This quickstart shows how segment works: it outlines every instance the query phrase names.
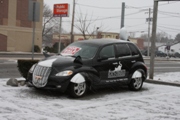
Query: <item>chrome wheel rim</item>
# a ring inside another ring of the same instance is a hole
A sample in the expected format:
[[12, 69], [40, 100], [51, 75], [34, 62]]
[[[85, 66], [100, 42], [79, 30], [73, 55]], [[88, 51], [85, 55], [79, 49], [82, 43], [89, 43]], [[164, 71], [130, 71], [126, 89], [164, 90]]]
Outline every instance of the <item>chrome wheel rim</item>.
[[74, 85], [74, 91], [77, 96], [80, 96], [84, 94], [86, 90], [86, 83], [84, 81], [83, 83], [79, 83]]
[[142, 77], [137, 77], [139, 78], [134, 78], [134, 87], [135, 89], [139, 89], [141, 87], [142, 83]]

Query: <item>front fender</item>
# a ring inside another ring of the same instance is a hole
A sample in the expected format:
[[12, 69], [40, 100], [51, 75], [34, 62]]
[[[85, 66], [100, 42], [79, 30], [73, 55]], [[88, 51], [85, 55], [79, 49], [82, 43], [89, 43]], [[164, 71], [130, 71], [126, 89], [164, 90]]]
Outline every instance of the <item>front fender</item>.
[[97, 70], [92, 67], [85, 66], [81, 66], [83, 67], [80, 67], [76, 69], [74, 69], [74, 73], [82, 73], [80, 72], [85, 73], [92, 73], [98, 76], [99, 76], [99, 74]]
[[70, 82], [76, 83], [80, 83], [85, 82], [85, 78], [79, 73], [75, 74], [71, 79]]

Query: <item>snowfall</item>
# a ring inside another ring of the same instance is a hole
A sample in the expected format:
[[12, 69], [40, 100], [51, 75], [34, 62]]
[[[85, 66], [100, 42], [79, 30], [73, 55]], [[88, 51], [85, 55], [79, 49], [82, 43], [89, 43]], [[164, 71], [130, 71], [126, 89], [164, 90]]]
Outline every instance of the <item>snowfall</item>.
[[[121, 87], [117, 90], [107, 89], [100, 90], [93, 92], [88, 93], [85, 97], [78, 99], [73, 99], [68, 97], [68, 95], [59, 93], [54, 91], [38, 91], [32, 88], [24, 86], [15, 87], [7, 86], [6, 83], [8, 79], [0, 79], [0, 120], [180, 120], [180, 87], [176, 87], [165, 85], [150, 84], [145, 82], [143, 86], [142, 90], [137, 92], [129, 91], [127, 87]], [[169, 82], [173, 82], [180, 83], [180, 72], [175, 73], [167, 73], [156, 75], [154, 79]]]

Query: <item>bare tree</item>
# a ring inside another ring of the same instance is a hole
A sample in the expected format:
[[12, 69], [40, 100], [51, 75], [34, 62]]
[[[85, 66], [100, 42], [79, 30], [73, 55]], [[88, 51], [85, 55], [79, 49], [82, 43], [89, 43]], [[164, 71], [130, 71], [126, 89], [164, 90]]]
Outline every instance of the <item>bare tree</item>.
[[90, 38], [94, 38], [95, 35], [96, 37], [98, 30], [100, 30], [101, 27], [102, 29], [102, 23], [101, 25], [97, 27], [96, 25], [92, 25], [94, 24], [96, 20], [92, 20], [92, 15], [91, 18], [88, 19], [88, 14], [82, 15], [82, 14], [81, 12], [78, 16], [78, 17], [75, 18], [76, 22], [77, 23], [73, 26], [76, 28], [81, 32], [85, 40], [89, 39]]
[[139, 37], [145, 40], [146, 41], [148, 41], [148, 34], [143, 34]]
[[180, 42], [180, 33], [178, 33], [175, 38], [176, 43], [177, 42]]
[[46, 40], [48, 40], [52, 38], [51, 34], [53, 29], [53, 24], [52, 24], [54, 21], [54, 19], [52, 11], [48, 5], [46, 4], [44, 4], [43, 15], [43, 26], [42, 35], [43, 41]]
[[[53, 17], [53, 13], [49, 6], [46, 4], [44, 4], [43, 15], [43, 27], [42, 34], [43, 42], [50, 43], [51, 43], [52, 37], [54, 33], [58, 33], [59, 31], [59, 25], [58, 27], [60, 20], [59, 22], [59, 18], [55, 17]], [[61, 28], [62, 33], [63, 33], [67, 32]]]
[[[156, 35], [156, 41], [159, 42], [167, 42], [169, 39], [168, 35], [167, 34], [167, 33], [162, 32], [158, 32]], [[143, 34], [139, 37], [145, 40], [146, 41], [148, 41], [148, 34]]]
[[156, 35], [156, 41], [159, 42], [166, 42], [165, 38], [169, 38], [168, 37], [167, 33], [163, 32], [158, 32]]

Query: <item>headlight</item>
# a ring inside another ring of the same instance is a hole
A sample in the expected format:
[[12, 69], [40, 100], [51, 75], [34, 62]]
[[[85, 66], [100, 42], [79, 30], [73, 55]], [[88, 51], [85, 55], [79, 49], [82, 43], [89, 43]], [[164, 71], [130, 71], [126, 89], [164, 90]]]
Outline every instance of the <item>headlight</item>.
[[73, 74], [73, 71], [69, 70], [65, 70], [67, 71], [63, 71], [56, 74], [56, 76], [69, 76]]
[[37, 64], [35, 64], [30, 68], [29, 72], [32, 73], [34, 70]]

